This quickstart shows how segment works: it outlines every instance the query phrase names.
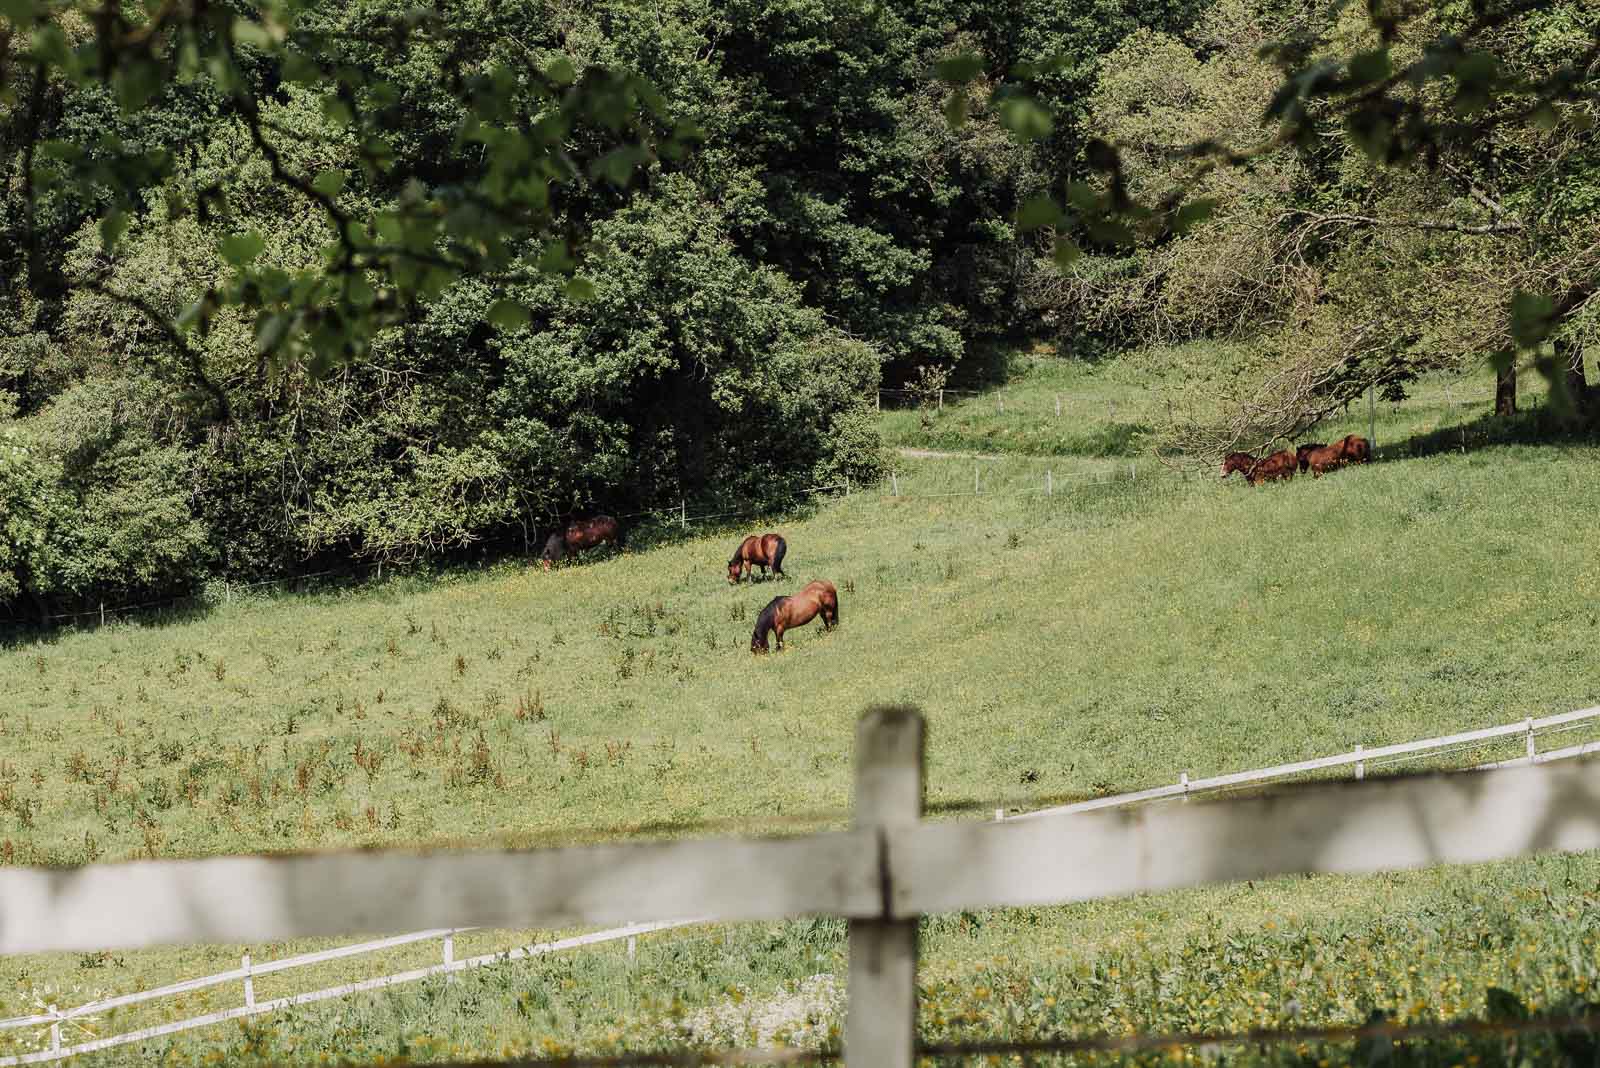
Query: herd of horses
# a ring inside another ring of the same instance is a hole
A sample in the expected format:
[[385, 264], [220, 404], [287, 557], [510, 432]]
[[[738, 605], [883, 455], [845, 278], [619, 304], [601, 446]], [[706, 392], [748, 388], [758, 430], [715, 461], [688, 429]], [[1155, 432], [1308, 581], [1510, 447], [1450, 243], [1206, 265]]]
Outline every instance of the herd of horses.
[[1222, 465], [1221, 476], [1224, 480], [1235, 471], [1242, 473], [1246, 481], [1252, 486], [1271, 481], [1286, 480], [1309, 469], [1315, 478], [1349, 464], [1366, 463], [1371, 459], [1371, 445], [1367, 438], [1352, 434], [1332, 444], [1316, 443], [1301, 444], [1295, 451], [1282, 450], [1259, 459], [1248, 453], [1240, 452], [1228, 453]]
[[[1282, 450], [1259, 459], [1247, 452], [1228, 453], [1221, 467], [1222, 479], [1240, 471], [1250, 485], [1288, 479], [1309, 469], [1315, 478], [1349, 464], [1366, 463], [1371, 459], [1370, 441], [1353, 433], [1332, 444], [1314, 443], [1302, 444], [1294, 451]], [[769, 652], [769, 635], [776, 635], [776, 647], [782, 651], [784, 631], [804, 625], [820, 615], [825, 631], [834, 628], [839, 622], [837, 590], [831, 582], [817, 579], [793, 595], [774, 597], [759, 613], [751, 640], [752, 654]], [[546, 571], [567, 557], [585, 549], [609, 543], [619, 548], [623, 545], [623, 531], [619, 522], [608, 514], [573, 520], [547, 537], [540, 559], [541, 567]], [[736, 584], [759, 568], [765, 577], [785, 578], [782, 566], [787, 549], [785, 538], [775, 533], [744, 537], [727, 564], [727, 581]]]
[[[776, 649], [783, 650], [783, 636], [786, 631], [806, 624], [820, 616], [825, 630], [830, 630], [839, 623], [838, 598], [836, 587], [828, 580], [817, 580], [809, 583], [796, 594], [775, 596], [758, 615], [751, 640], [751, 653], [758, 654], [769, 652], [769, 635], [775, 635]], [[584, 519], [576, 519], [549, 535], [540, 556], [541, 567], [546, 571], [567, 557], [583, 550], [608, 543], [620, 548], [623, 543], [622, 527], [615, 518], [607, 515], [598, 515]], [[727, 563], [727, 581], [735, 585], [759, 567], [764, 577], [786, 578], [782, 565], [787, 549], [786, 540], [777, 533], [745, 537]]]

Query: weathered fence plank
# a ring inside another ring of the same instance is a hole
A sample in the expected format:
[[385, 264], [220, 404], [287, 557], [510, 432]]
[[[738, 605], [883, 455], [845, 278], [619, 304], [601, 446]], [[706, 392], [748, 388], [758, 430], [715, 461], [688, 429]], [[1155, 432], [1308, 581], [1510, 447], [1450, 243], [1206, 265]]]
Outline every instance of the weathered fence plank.
[[1350, 873], [1413, 868], [1442, 863], [1472, 863], [1536, 853], [1600, 848], [1600, 764], [1563, 768], [1527, 768], [1388, 781], [1306, 786], [1276, 797], [1218, 803], [1066, 815], [1039, 820], [919, 825], [889, 835], [894, 915], [903, 917], [968, 908], [1041, 905], [1294, 873]]
[[308, 937], [440, 927], [558, 928], [710, 915], [725, 920], [759, 920], [810, 914], [870, 916], [882, 911], [874, 832], [854, 829], [787, 840], [716, 839], [523, 851], [413, 853], [364, 852], [133, 862], [63, 870], [0, 869], [0, 953], [133, 948], [172, 943], [256, 943]]
[[[849, 1005], [845, 1036], [851, 1064], [884, 1068], [912, 1068], [915, 1050], [917, 919], [883, 919], [852, 921], [849, 931]], [[859, 723], [856, 744], [856, 826], [876, 833], [875, 862], [880, 871], [882, 904], [892, 897], [892, 876], [887, 863], [887, 839], [892, 832], [915, 826], [922, 815], [924, 727], [921, 715], [909, 707], [881, 707], [870, 710]]]

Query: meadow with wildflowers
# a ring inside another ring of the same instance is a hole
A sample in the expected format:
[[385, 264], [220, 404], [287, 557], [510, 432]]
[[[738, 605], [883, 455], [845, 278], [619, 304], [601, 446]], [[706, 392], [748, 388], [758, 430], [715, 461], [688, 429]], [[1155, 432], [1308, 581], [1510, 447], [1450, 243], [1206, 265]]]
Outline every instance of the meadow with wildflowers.
[[[914, 701], [930, 718], [928, 803], [936, 818], [961, 818], [1291, 760], [1583, 707], [1600, 697], [1591, 675], [1600, 566], [1573, 532], [1600, 508], [1592, 445], [1569, 442], [1438, 451], [1261, 490], [1169, 473], [1149, 461], [1054, 457], [1055, 493], [1042, 494], [1039, 460], [1023, 455], [978, 463], [976, 497], [972, 461], [902, 458], [896, 480], [790, 514], [686, 533], [642, 528], [627, 551], [545, 574], [519, 560], [457, 575], [401, 577], [352, 589], [239, 599], [195, 616], [12, 638], [0, 653], [0, 864], [37, 864], [369, 845], [535, 844], [693, 833], [708, 821], [754, 831], [841, 825], [848, 812], [854, 718], [874, 700]], [[1593, 909], [1600, 864], [1580, 856], [1380, 877], [1281, 880], [1078, 906], [929, 918], [924, 945], [922, 1029], [929, 1041], [1362, 1022], [1376, 1010], [1403, 1020], [1482, 1015], [1494, 988], [1541, 1012], [1587, 997], [1596, 981]], [[668, 932], [643, 939], [633, 961], [613, 946], [507, 965], [101, 1054], [101, 1062], [348, 1058], [355, 1062], [786, 1042], [825, 1046], [837, 1040], [843, 925], [811, 921]], [[37, 999], [141, 988], [326, 943], [8, 958], [0, 962], [0, 1016], [26, 1012]], [[747, 645], [755, 611], [773, 594], [816, 576], [839, 585], [842, 628], [795, 631], [784, 655], [753, 659]], [[722, 566], [739, 533], [770, 527], [789, 537], [791, 582], [727, 586]], [[427, 963], [436, 945], [259, 980], [260, 999]], [[231, 986], [85, 1023], [98, 1034], [239, 1003]], [[459, 957], [546, 937], [552, 932], [476, 932], [460, 937]], [[1353, 1046], [1234, 1056], [1349, 1061]], [[1456, 766], [1515, 754], [1488, 745], [1439, 760]], [[1462, 1041], [1433, 1064], [1507, 1047]], [[0, 1054], [38, 1041], [13, 1031]]]

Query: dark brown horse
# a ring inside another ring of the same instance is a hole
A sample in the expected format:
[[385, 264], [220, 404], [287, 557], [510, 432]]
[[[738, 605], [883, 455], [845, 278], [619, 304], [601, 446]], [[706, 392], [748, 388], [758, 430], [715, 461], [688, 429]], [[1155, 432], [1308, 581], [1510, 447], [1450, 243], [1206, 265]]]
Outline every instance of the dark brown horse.
[[1338, 469], [1344, 465], [1346, 461], [1340, 442], [1333, 445], [1324, 445], [1301, 451], [1300, 456], [1300, 470], [1303, 472], [1308, 469], [1312, 472], [1314, 478], [1319, 478], [1321, 474]]
[[1296, 472], [1298, 463], [1295, 453], [1284, 450], [1272, 454], [1261, 460], [1246, 473], [1247, 481], [1253, 486], [1269, 481], [1284, 480], [1292, 478]]
[[1345, 463], [1368, 463], [1371, 458], [1371, 445], [1368, 439], [1351, 433], [1336, 444], [1341, 451]]
[[833, 584], [825, 580], [818, 580], [810, 583], [795, 595], [775, 597], [760, 613], [752, 635], [751, 650], [754, 655], [768, 652], [768, 632], [775, 632], [777, 649], [783, 650], [783, 636], [786, 630], [806, 624], [820, 613], [825, 631], [837, 626], [839, 621], [837, 593]]
[[786, 551], [786, 542], [780, 534], [768, 533], [760, 536], [749, 536], [744, 539], [728, 563], [728, 582], [735, 585], [756, 566], [760, 567], [765, 578], [769, 566], [776, 577], [785, 577], [782, 564]]
[[1296, 452], [1299, 472], [1304, 473], [1308, 468], [1309, 464], [1307, 458], [1308, 454], [1314, 450], [1327, 448], [1326, 443], [1306, 443], [1298, 446]]
[[541, 567], [546, 571], [566, 557], [587, 548], [609, 542], [620, 548], [623, 543], [622, 529], [615, 518], [605, 515], [598, 515], [590, 518], [571, 521], [565, 528], [552, 533], [546, 542], [540, 558]]
[[1226, 455], [1221, 470], [1221, 476], [1224, 480], [1232, 473], [1236, 471], [1245, 474], [1247, 479], [1249, 471], [1259, 462], [1253, 455], [1243, 452], [1234, 452]]

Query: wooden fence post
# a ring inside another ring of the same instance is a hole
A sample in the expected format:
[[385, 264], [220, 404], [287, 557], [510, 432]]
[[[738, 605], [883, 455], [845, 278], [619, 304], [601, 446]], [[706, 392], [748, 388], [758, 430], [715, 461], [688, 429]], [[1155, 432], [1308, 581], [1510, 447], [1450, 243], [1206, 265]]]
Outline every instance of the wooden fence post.
[[1368, 397], [1369, 401], [1369, 439], [1371, 450], [1376, 451], [1378, 446], [1375, 431], [1375, 383], [1369, 383]]
[[[444, 934], [442, 952], [443, 964], [447, 967], [454, 963], [454, 942], [453, 938], [454, 928]], [[446, 972], [446, 982], [454, 982], [456, 978], [453, 974]]]
[[1534, 763], [1536, 751], [1533, 718], [1529, 717], [1525, 720], [1526, 726], [1526, 752], [1528, 760], [1530, 764]]
[[975, 463], [974, 468], [974, 491], [975, 495], [979, 495], [981, 491], [980, 484], [980, 474], [979, 465]]
[[[1365, 765], [1364, 761], [1357, 759], [1355, 766], [1355, 777], [1358, 782], [1364, 780]], [[1355, 745], [1354, 752], [1359, 756], [1364, 750], [1364, 746], [1359, 743]]]
[[891, 479], [892, 495], [898, 498], [898, 489], [897, 474], [891, 470]]
[[1047, 468], [1046, 477], [1046, 484], [1047, 496], [1053, 496], [1053, 471]]
[[944, 390], [940, 389], [938, 393], [938, 411], [942, 412], [944, 394]]
[[60, 1015], [56, 1005], [51, 1004], [46, 1007], [53, 1018], [50, 1028], [50, 1052], [59, 1054], [61, 1047]]
[[680, 499], [680, 528], [686, 530], [687, 526], [686, 499]]
[[1055, 397], [1055, 416], [1059, 419], [1061, 415], [1061, 399], [1059, 393]]
[[923, 796], [924, 723], [919, 711], [907, 706], [880, 706], [869, 709], [858, 724], [856, 743], [855, 826], [876, 829], [884, 919], [850, 920], [848, 1002], [845, 1041], [846, 1064], [851, 1068], [911, 1068], [914, 1062], [916, 1026], [917, 919], [888, 920], [893, 878], [884, 827], [915, 825], [921, 816]]
[[251, 965], [251, 958], [249, 952], [242, 955], [242, 969], [244, 973], [244, 990], [245, 1008], [252, 1009], [256, 1006]]

